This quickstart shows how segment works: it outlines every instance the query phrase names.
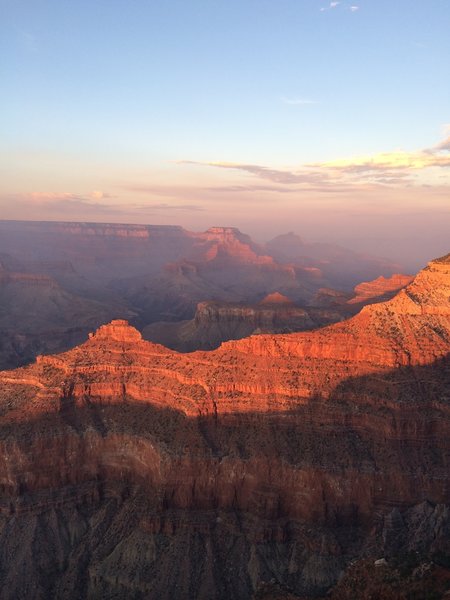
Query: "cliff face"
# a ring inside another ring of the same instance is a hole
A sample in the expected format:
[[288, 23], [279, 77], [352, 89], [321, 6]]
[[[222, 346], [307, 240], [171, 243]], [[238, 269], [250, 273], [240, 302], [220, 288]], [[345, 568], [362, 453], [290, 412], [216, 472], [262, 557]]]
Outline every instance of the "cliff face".
[[72, 293], [65, 289], [53, 278], [47, 275], [27, 272], [19, 272], [3, 269], [0, 274], [0, 368], [8, 368], [29, 362], [39, 353], [59, 352], [83, 341], [86, 337], [89, 330], [112, 318], [118, 314], [132, 314], [121, 304], [112, 300], [108, 302], [101, 302]]
[[[219, 412], [264, 411], [271, 407], [281, 410], [295, 408], [303, 398], [309, 398], [318, 392], [327, 397], [347, 378], [385, 371], [404, 366], [425, 365], [445, 356], [449, 351], [450, 311], [450, 268], [447, 264], [431, 263], [411, 284], [390, 301], [364, 307], [360, 313], [351, 319], [316, 331], [284, 335], [259, 335], [226, 343], [214, 352], [181, 355], [141, 339], [140, 334], [125, 321], [115, 321], [99, 329], [85, 344], [61, 355], [40, 357], [36, 365], [5, 375], [9, 378], [43, 378], [42, 385], [47, 386], [47, 367], [51, 367], [52, 378], [69, 378], [73, 397], [81, 397], [89, 387], [89, 395], [96, 396], [95, 386], [114, 385], [125, 389], [124, 393], [139, 400], [147, 399], [152, 403], [167, 407], [167, 391], [178, 383], [196, 388], [195, 395], [185, 389], [176, 406], [168, 405], [190, 416]], [[223, 395], [220, 402], [212, 396], [218, 393]], [[157, 390], [153, 389], [156, 381], [160, 381]], [[98, 395], [108, 397], [108, 390]], [[239, 397], [232, 397], [236, 391]]]
[[395, 274], [387, 278], [381, 276], [372, 281], [358, 284], [354, 289], [354, 297], [347, 302], [351, 304], [366, 302], [372, 299], [382, 300], [392, 296], [401, 289], [405, 287], [413, 280], [413, 276], [399, 274]]
[[274, 265], [275, 261], [272, 257], [264, 254], [261, 248], [251, 240], [249, 236], [241, 233], [238, 229], [230, 227], [211, 227], [206, 232], [197, 235], [197, 241], [192, 250], [192, 255], [193, 259], [210, 261], [212, 260], [229, 262], [235, 260], [240, 262], [264, 265]]
[[315, 324], [306, 310], [296, 306], [286, 298], [284, 302], [280, 301], [281, 295], [272, 294], [258, 304], [252, 305], [212, 302], [202, 302], [197, 305], [195, 316], [192, 320], [173, 323], [162, 322], [152, 324], [144, 328], [143, 335], [145, 339], [159, 343], [182, 352], [188, 352], [199, 349], [215, 349], [225, 341], [244, 338], [253, 334], [264, 332], [269, 333], [290, 332], [314, 328]]
[[[85, 343], [61, 355], [40, 357], [33, 366], [0, 373], [0, 470], [3, 558], [0, 574], [5, 597], [60, 597], [67, 590], [84, 597], [187, 598], [250, 598], [261, 582], [273, 579], [299, 593], [324, 591], [336, 580], [342, 567], [356, 555], [395, 551], [395, 532], [401, 530], [408, 550], [418, 545], [448, 552], [450, 443], [448, 393], [450, 386], [450, 263], [435, 261], [391, 301], [366, 307], [352, 319], [317, 331], [276, 336], [262, 335], [226, 343], [214, 351], [182, 355], [144, 340], [126, 321], [118, 320], [100, 328]], [[421, 535], [418, 521], [403, 511], [425, 502], [442, 504], [438, 525]], [[29, 574], [27, 579], [15, 576], [20, 570]]]

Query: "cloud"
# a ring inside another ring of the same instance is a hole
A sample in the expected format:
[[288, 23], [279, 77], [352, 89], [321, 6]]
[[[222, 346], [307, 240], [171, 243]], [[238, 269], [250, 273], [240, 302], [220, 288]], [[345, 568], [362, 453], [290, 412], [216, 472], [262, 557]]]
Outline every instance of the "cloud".
[[350, 12], [354, 12], [358, 11], [360, 7], [357, 5], [353, 5], [343, 4], [342, 2], [338, 1], [331, 1], [328, 6], [320, 8], [320, 12], [324, 12], [326, 11], [335, 9], [339, 7], [340, 8], [345, 10], [349, 10]]
[[432, 148], [431, 151], [439, 152], [440, 151], [450, 151], [450, 135], [443, 140]]
[[304, 98], [296, 97], [292, 98], [286, 97], [281, 97], [281, 101], [285, 104], [290, 105], [297, 106], [312, 105], [317, 104], [317, 101], [315, 100]]
[[[275, 169], [260, 165], [242, 163], [216, 162], [206, 162], [186, 161], [177, 161], [181, 164], [187, 164], [205, 166], [242, 171], [263, 180], [282, 185], [286, 192], [297, 192], [340, 193], [354, 191], [347, 181], [343, 180], [340, 174], [335, 172], [329, 172], [325, 169], [309, 168], [302, 168], [295, 171], [291, 170]], [[280, 190], [271, 188], [257, 184], [255, 185], [245, 185], [245, 191], [273, 191], [277, 192]], [[214, 189], [228, 192], [243, 191], [239, 186], [227, 186]]]
[[104, 212], [117, 210], [115, 206], [111, 204], [97, 202], [89, 195], [82, 195], [69, 192], [30, 192], [20, 194], [4, 195], [0, 198], [4, 203], [8, 201], [27, 206], [40, 209], [45, 209], [53, 211], [62, 211], [69, 212], [75, 209], [93, 209]]
[[181, 164], [189, 164], [214, 167], [224, 169], [230, 169], [243, 171], [272, 182], [277, 183], [288, 184], [304, 182], [304, 176], [300, 174], [291, 171], [269, 168], [265, 166], [249, 164], [226, 162], [202, 162], [183, 160], [185, 161], [177, 161]]
[[234, 169], [244, 171], [270, 181], [277, 183], [289, 184], [292, 183], [298, 183], [303, 180], [301, 176], [294, 172], [269, 168], [265, 166], [249, 164], [232, 163], [222, 162], [211, 162], [207, 165], [214, 167], [226, 169]]
[[[85, 218], [81, 215], [111, 214], [116, 215], [138, 215], [144, 212], [150, 213], [154, 211], [160, 212], [175, 211], [203, 211], [203, 206], [191, 204], [147, 203], [111, 203], [99, 202], [100, 194], [95, 192], [85, 196], [67, 192], [31, 192], [20, 194], [3, 194], [0, 198], [0, 205], [18, 212], [37, 211], [43, 215], [52, 215], [62, 218], [66, 216], [75, 216], [79, 218]], [[101, 199], [109, 196], [101, 192]], [[93, 195], [98, 199], [93, 199]]]
[[348, 173], [366, 173], [390, 170], [406, 170], [415, 171], [433, 167], [450, 167], [450, 157], [440, 155], [424, 150], [413, 152], [401, 151], [381, 153], [371, 156], [356, 157], [351, 159], [340, 159], [333, 161], [309, 164], [310, 167], [318, 167], [335, 170]]
[[98, 200], [114, 198], [115, 196], [112, 195], [108, 193], [104, 192], [100, 190], [93, 190], [89, 195], [89, 197], [93, 200], [98, 201]]
[[190, 204], [182, 204], [176, 205], [165, 203], [161, 203], [157, 204], [149, 204], [135, 205], [136, 210], [143, 211], [150, 211], [154, 210], [159, 211], [191, 211], [196, 212], [206, 210], [202, 206]]
[[[242, 171], [257, 178], [277, 185], [273, 187], [259, 184], [229, 185], [209, 189], [228, 193], [252, 191], [280, 192], [280, 189], [289, 193], [302, 192], [336, 193], [373, 190], [382, 187], [422, 187], [426, 185], [435, 188], [441, 183], [436, 169], [446, 169], [450, 166], [450, 136], [432, 148], [423, 150], [385, 152], [372, 155], [305, 164], [296, 169], [278, 169], [256, 164], [218, 161], [202, 162], [185, 160], [178, 163], [213, 167], [223, 169]], [[442, 178], [450, 183], [449, 174], [444, 170]]]
[[207, 192], [222, 193], [235, 193], [258, 192], [291, 193], [295, 192], [297, 190], [295, 188], [287, 187], [262, 185], [256, 184], [251, 185], [237, 185], [219, 186], [215, 186], [204, 188]]

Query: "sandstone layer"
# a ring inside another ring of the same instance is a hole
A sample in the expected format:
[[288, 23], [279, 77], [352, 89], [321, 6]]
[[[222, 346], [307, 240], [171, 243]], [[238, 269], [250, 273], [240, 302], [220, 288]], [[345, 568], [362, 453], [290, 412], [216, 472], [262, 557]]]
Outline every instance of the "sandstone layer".
[[372, 299], [382, 300], [383, 299], [387, 299], [387, 296], [393, 295], [401, 289], [405, 287], [413, 280], [412, 276], [400, 274], [394, 274], [388, 278], [381, 276], [372, 281], [360, 283], [354, 289], [354, 297], [347, 302], [351, 304], [366, 302]]

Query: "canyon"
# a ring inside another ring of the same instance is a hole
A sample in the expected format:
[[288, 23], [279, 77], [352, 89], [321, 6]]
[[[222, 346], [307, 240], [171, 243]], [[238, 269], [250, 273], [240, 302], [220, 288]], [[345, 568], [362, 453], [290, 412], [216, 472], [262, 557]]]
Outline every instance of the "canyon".
[[[337, 580], [353, 561], [384, 559], [391, 565], [404, 553], [450, 556], [449, 404], [450, 376], [450, 254], [431, 262], [404, 287], [390, 300], [366, 305], [354, 316], [314, 331], [256, 335], [223, 343], [215, 350], [183, 354], [147, 340], [126, 319], [117, 318], [91, 332], [85, 342], [61, 354], [40, 355], [33, 364], [0, 373], [0, 577], [2, 598], [241, 598], [264, 597], [266, 585], [281, 590], [276, 597], [318, 597], [328, 592], [338, 594]], [[285, 310], [299, 310], [278, 294], [260, 305], [261, 312], [278, 303]], [[352, 310], [359, 305], [347, 301], [340, 301]]]
[[379, 302], [388, 299], [413, 280], [412, 276], [395, 274], [388, 278], [380, 277], [372, 281], [362, 283], [355, 286], [353, 293], [345, 293], [327, 288], [320, 288], [308, 304], [297, 305], [285, 295], [275, 292], [269, 294], [257, 304], [231, 303], [208, 301], [198, 303], [193, 319], [171, 322], [163, 321], [150, 324], [143, 328], [144, 339], [158, 343], [181, 352], [188, 352], [200, 349], [214, 349], [227, 340], [235, 340], [261, 333], [288, 333], [309, 330], [344, 320], [360, 311], [364, 305]]
[[[0, 369], [12, 368], [29, 363], [39, 354], [61, 352], [81, 342], [91, 330], [113, 319], [126, 319], [145, 333], [145, 337], [182, 351], [215, 348], [223, 341], [244, 337], [258, 331], [269, 333], [304, 330], [342, 320], [361, 308], [338, 306], [319, 290], [338, 288], [347, 299], [351, 297], [353, 286], [382, 275], [387, 283], [400, 266], [385, 259], [363, 255], [331, 244], [308, 243], [291, 233], [264, 244], [257, 244], [247, 235], [232, 227], [213, 227], [197, 234], [175, 226], [48, 222], [0, 221]], [[263, 311], [260, 304], [266, 296], [275, 293], [287, 296], [293, 303], [292, 310], [276, 305]], [[368, 296], [362, 303], [374, 301]], [[333, 289], [331, 294], [341, 294]]]

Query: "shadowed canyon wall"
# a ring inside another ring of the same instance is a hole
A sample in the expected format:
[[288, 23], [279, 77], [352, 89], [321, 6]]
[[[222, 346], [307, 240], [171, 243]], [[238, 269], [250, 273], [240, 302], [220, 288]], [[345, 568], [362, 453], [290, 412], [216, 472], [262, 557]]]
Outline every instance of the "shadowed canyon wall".
[[[356, 317], [316, 331], [283, 335], [259, 335], [222, 344], [216, 351], [182, 354], [143, 340], [140, 333], [121, 319], [99, 328], [85, 343], [63, 354], [39, 357], [34, 365], [1, 373], [0, 462], [2, 549], [0, 572], [3, 598], [49, 597], [220, 598], [250, 598], [262, 582], [274, 580], [297, 593], [323, 593], [336, 581], [342, 568], [355, 557], [417, 548], [448, 551], [449, 506], [450, 260], [446, 257], [432, 263], [390, 301], [364, 307]], [[426, 536], [419, 528], [422, 519], [430, 525]]]

